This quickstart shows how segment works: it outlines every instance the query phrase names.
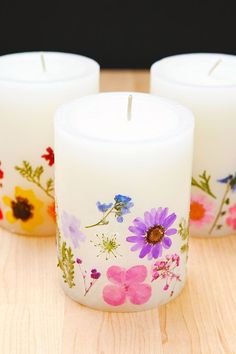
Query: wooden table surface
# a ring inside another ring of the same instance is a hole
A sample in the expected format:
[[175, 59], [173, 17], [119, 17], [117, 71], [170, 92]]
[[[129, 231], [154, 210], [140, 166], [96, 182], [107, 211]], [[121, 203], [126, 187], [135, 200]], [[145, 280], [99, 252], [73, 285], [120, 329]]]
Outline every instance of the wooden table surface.
[[[96, 354], [154, 354], [161, 353], [176, 354], [201, 353], [205, 354], [236, 353], [236, 235], [219, 239], [191, 239], [188, 270], [188, 282], [181, 295], [175, 300], [168, 304], [147, 312], [124, 314], [103, 313], [86, 308], [74, 302], [65, 296], [59, 286], [57, 276], [55, 242], [55, 238], [29, 238], [17, 236], [1, 230], [0, 235], [1, 242], [0, 253], [0, 354]], [[102, 76], [102, 91], [125, 90], [148, 91], [148, 71], [103, 71]]]

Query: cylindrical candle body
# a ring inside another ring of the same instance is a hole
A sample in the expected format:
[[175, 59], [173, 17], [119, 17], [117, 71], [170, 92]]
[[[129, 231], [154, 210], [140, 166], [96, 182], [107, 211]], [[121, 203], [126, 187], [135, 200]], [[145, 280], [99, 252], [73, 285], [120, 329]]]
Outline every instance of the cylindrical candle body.
[[192, 191], [190, 219], [190, 234], [197, 236], [220, 236], [235, 233], [236, 227], [236, 184], [235, 170], [236, 166], [235, 152], [236, 148], [235, 132], [236, 128], [236, 56], [217, 54], [189, 54], [176, 56], [164, 59], [154, 64], [151, 69], [151, 92], [175, 100], [191, 109], [196, 118], [195, 140], [193, 166]]
[[178, 295], [185, 283], [188, 242], [188, 223], [192, 152], [193, 118], [190, 112], [180, 106], [147, 94], [132, 94], [133, 98], [131, 120], [127, 121], [127, 106], [129, 93], [111, 93], [86, 97], [64, 106], [57, 112], [55, 141], [56, 157], [56, 197], [58, 208], [58, 260], [63, 288], [68, 295], [80, 303], [94, 308], [111, 311], [137, 311], [154, 307], [158, 304], [166, 302]]
[[97, 93], [99, 88], [99, 67], [97, 63], [88, 58], [72, 54], [47, 52], [43, 54], [35, 52], [1, 56], [0, 61], [0, 104], [1, 126], [0, 153], [0, 225], [13, 232], [29, 235], [51, 235], [55, 233], [55, 208], [53, 188], [54, 171], [53, 122], [53, 117], [59, 105], [83, 95]]

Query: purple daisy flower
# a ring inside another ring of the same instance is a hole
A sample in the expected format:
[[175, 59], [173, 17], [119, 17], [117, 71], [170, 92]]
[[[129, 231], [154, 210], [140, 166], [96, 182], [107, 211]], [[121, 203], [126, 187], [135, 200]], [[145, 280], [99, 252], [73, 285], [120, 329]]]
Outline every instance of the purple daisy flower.
[[135, 244], [131, 247], [131, 251], [136, 251], [140, 249], [139, 258], [143, 258], [147, 256], [149, 260], [158, 258], [162, 256], [162, 251], [163, 247], [168, 250], [171, 247], [172, 241], [169, 236], [173, 236], [177, 233], [177, 229], [171, 227], [175, 221], [177, 217], [175, 213], [168, 215], [168, 208], [160, 208], [156, 209], [152, 208], [150, 212], [146, 211], [144, 214], [144, 219], [140, 218], [133, 219], [133, 225], [129, 227], [129, 231], [133, 233], [133, 235], [126, 238], [128, 242], [134, 243]]
[[63, 233], [65, 238], [70, 238], [73, 244], [74, 248], [78, 248], [80, 242], [85, 240], [85, 236], [80, 230], [80, 222], [75, 216], [71, 215], [64, 211], [63, 212], [61, 220], [62, 222], [62, 227]]

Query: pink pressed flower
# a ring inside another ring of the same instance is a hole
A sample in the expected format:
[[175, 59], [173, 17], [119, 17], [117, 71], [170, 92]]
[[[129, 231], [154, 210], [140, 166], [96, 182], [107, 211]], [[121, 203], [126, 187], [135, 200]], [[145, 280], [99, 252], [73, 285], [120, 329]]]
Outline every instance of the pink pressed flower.
[[170, 296], [174, 295], [174, 291], [177, 281], [181, 281], [180, 277], [176, 272], [176, 268], [179, 267], [180, 262], [180, 258], [178, 254], [174, 254], [170, 255], [165, 255], [165, 260], [158, 261], [154, 263], [152, 271], [152, 282], [157, 280], [159, 278], [163, 280], [165, 280], [165, 284], [163, 288], [164, 291], [167, 291], [172, 283], [173, 282], [172, 290], [171, 291]]
[[192, 195], [191, 199], [190, 212], [190, 221], [191, 225], [194, 225], [198, 227], [202, 227], [205, 224], [207, 224], [214, 220], [214, 215], [213, 211], [214, 207], [214, 203], [208, 200], [206, 196], [204, 195]]
[[229, 214], [230, 214], [226, 219], [226, 224], [234, 230], [236, 230], [236, 204], [235, 204], [229, 208]]
[[118, 306], [124, 304], [127, 299], [133, 304], [138, 305], [146, 303], [150, 299], [152, 291], [151, 286], [147, 284], [143, 283], [147, 276], [147, 268], [143, 265], [140, 265], [131, 267], [127, 270], [118, 266], [110, 266], [107, 272], [107, 277], [109, 281], [114, 284], [104, 286], [103, 295], [104, 301], [110, 305], [114, 306]]

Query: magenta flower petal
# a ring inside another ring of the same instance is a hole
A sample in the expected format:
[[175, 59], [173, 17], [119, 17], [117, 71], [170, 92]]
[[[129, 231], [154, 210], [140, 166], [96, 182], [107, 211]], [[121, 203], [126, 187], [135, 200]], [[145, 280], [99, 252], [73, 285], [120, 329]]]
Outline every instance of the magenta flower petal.
[[141, 243], [137, 243], [133, 246], [132, 246], [130, 250], [132, 251], [136, 251], [143, 247], [143, 243], [139, 242]]
[[177, 218], [176, 214], [172, 213], [168, 215], [170, 209], [158, 207], [158, 209], [152, 208], [151, 210], [144, 213], [144, 219], [138, 218], [133, 219], [133, 225], [129, 227], [129, 231], [134, 234], [129, 236], [125, 239], [129, 242], [136, 244], [131, 247], [131, 251], [137, 251], [141, 249], [139, 256], [140, 258], [144, 258], [146, 255], [149, 260], [159, 258], [162, 254], [162, 248], [169, 248], [172, 243], [171, 239], [168, 237], [176, 234], [178, 230], [174, 228], [170, 228], [175, 222]]
[[155, 223], [156, 225], [159, 224], [160, 214], [161, 216], [162, 209], [163, 208], [159, 207], [156, 212]]
[[177, 229], [171, 228], [173, 229], [169, 229], [165, 231], [165, 235], [168, 236], [169, 236], [173, 235], [177, 233]]
[[117, 266], [112, 266], [108, 269], [107, 274], [107, 278], [112, 282], [116, 284], [121, 284], [125, 281], [125, 277], [126, 271], [124, 268]]
[[144, 234], [147, 230], [147, 227], [141, 218], [137, 218], [133, 220], [134, 225], [140, 229]]
[[152, 293], [152, 289], [150, 285], [149, 284], [137, 283], [135, 284], [131, 284], [128, 289], [127, 294], [127, 296], [132, 304], [139, 305], [146, 303], [150, 298]]
[[147, 268], [143, 265], [137, 265], [127, 269], [121, 268], [117, 266], [112, 266], [108, 269], [107, 273], [109, 281], [113, 279], [115, 273], [115, 278], [117, 278], [117, 274], [122, 274], [122, 277], [119, 277], [117, 284], [110, 284], [106, 285], [103, 289], [103, 298], [106, 303], [113, 306], [119, 306], [124, 304], [128, 299], [133, 305], [138, 305], [146, 303], [150, 298], [152, 293], [152, 289], [150, 285], [143, 283], [147, 276]]
[[160, 214], [159, 220], [159, 224], [162, 225], [164, 221], [167, 216], [168, 212], [168, 208], [164, 208]]
[[133, 243], [139, 242], [143, 240], [144, 242], [144, 237], [138, 236], [130, 236], [126, 238], [127, 241]]
[[174, 223], [177, 217], [175, 213], [173, 213], [167, 217], [164, 221], [162, 225], [163, 225], [163, 227], [167, 229], [168, 228]]
[[140, 236], [145, 235], [145, 232], [147, 231], [143, 231], [143, 229], [138, 228], [140, 227], [131, 226], [128, 228], [130, 232], [134, 233], [135, 235]]
[[153, 226], [155, 224], [156, 214], [156, 209], [154, 208], [152, 208], [150, 213], [151, 215], [151, 222]]
[[126, 295], [125, 291], [121, 286], [111, 285], [106, 285], [103, 290], [103, 297], [104, 301], [110, 305], [114, 306], [118, 306], [124, 304], [126, 299]]
[[151, 212], [150, 214], [147, 210], [144, 214], [144, 217], [145, 223], [147, 226], [148, 227], [152, 226], [153, 225], [152, 223], [152, 219]]
[[170, 248], [171, 244], [172, 246], [172, 241], [169, 237], [165, 237], [162, 239], [162, 243], [163, 247], [167, 249]]
[[147, 275], [147, 268], [143, 265], [136, 265], [138, 266], [134, 266], [128, 269], [126, 273], [126, 282], [129, 284], [135, 283], [142, 282], [146, 279]]
[[150, 251], [152, 247], [152, 245], [150, 244], [146, 244], [142, 249], [139, 255], [139, 258], [144, 258]]
[[152, 251], [152, 255], [154, 259], [155, 257], [155, 259], [159, 257], [161, 257], [162, 253], [162, 245], [159, 243], [157, 243], [157, 244], [153, 246]]

